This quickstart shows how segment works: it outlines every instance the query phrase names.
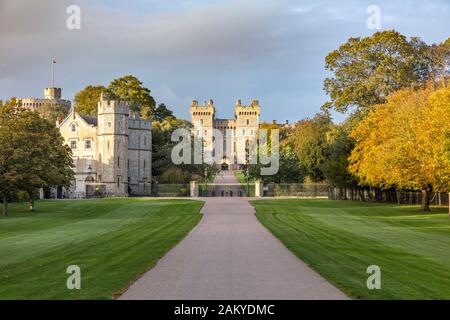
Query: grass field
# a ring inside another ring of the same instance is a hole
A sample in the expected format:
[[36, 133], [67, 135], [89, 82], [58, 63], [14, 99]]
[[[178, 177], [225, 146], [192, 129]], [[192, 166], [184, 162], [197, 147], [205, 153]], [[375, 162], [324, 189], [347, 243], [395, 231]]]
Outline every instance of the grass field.
[[[10, 217], [0, 217], [0, 299], [110, 299], [126, 287], [141, 274], [151, 268], [164, 254], [184, 237], [201, 220], [200, 209], [203, 202], [184, 200], [167, 200], [133, 199], [121, 199], [42, 201], [38, 202], [34, 213], [28, 213], [25, 205], [12, 204]], [[68, 290], [65, 284], [69, 275], [65, 272], [69, 265], [78, 265], [81, 269], [81, 290]]]
[[[236, 178], [240, 184], [246, 184], [247, 182], [246, 178], [243, 171], [242, 170], [238, 170], [234, 172], [236, 173], [235, 174]], [[249, 183], [254, 183], [254, 179], [252, 178], [250, 178]]]
[[[259, 200], [252, 202], [256, 209], [258, 219], [296, 255], [351, 297], [367, 299], [450, 299], [450, 221], [447, 208], [433, 208], [433, 213], [420, 213], [418, 207], [408, 206], [383, 205], [341, 201], [317, 200]], [[378, 265], [381, 269], [381, 290], [368, 290], [366, 284], [368, 276], [366, 270], [369, 265]]]

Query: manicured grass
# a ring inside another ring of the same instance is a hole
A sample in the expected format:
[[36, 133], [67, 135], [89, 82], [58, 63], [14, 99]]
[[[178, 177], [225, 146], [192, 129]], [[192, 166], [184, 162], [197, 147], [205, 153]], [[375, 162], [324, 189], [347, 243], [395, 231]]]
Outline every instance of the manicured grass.
[[[236, 173], [235, 174], [236, 178], [240, 184], [246, 184], [247, 182], [246, 178], [242, 170], [238, 170], [234, 172]], [[254, 179], [252, 178], [250, 178], [249, 181], [250, 183], [254, 183]]]
[[[184, 200], [131, 199], [38, 201], [35, 213], [28, 213], [25, 205], [12, 204], [10, 217], [0, 217], [0, 299], [110, 299], [122, 291], [141, 274], [149, 269], [170, 249], [182, 239], [201, 220], [200, 209], [203, 202]], [[65, 272], [69, 265], [78, 265], [81, 269], [81, 290], [68, 290], [65, 284], [69, 275]]]
[[[367, 299], [450, 299], [450, 221], [447, 208], [433, 208], [433, 213], [421, 213], [417, 207], [409, 206], [383, 205], [341, 201], [319, 200], [260, 200], [252, 202], [256, 209], [258, 219], [296, 255], [351, 297]], [[366, 284], [368, 276], [366, 270], [369, 265], [378, 265], [381, 269], [381, 290], [368, 290]]]

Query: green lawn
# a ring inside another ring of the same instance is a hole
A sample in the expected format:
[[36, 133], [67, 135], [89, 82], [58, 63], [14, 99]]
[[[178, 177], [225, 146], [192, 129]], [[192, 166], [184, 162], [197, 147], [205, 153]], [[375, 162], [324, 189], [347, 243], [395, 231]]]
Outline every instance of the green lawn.
[[[236, 178], [240, 184], [246, 184], [247, 182], [246, 178], [242, 170], [238, 170], [234, 172], [236, 173], [235, 174]], [[252, 178], [250, 178], [249, 182], [252, 183], [254, 183], [254, 179]]]
[[[184, 200], [131, 199], [38, 201], [35, 213], [28, 213], [25, 205], [12, 204], [10, 217], [0, 217], [0, 299], [110, 299], [119, 293], [141, 274], [151, 268], [163, 255], [183, 238], [201, 220], [200, 209], [203, 202]], [[66, 270], [69, 265], [78, 265], [81, 269], [81, 290], [68, 290], [66, 286], [67, 277]]]
[[[256, 209], [258, 219], [296, 255], [351, 297], [367, 299], [450, 299], [450, 221], [447, 208], [433, 208], [432, 214], [419, 212], [418, 207], [408, 206], [384, 205], [341, 201], [319, 200], [258, 200], [252, 202]], [[381, 269], [381, 290], [368, 290], [366, 284], [368, 276], [366, 270], [369, 265], [378, 265]]]

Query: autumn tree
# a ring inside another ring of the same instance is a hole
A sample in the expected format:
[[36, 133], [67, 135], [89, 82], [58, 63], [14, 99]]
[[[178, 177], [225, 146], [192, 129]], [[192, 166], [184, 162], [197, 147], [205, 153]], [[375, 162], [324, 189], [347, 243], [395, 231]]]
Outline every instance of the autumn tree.
[[450, 133], [450, 96], [448, 87], [437, 90], [431, 86], [421, 90], [403, 89], [390, 96], [385, 104], [377, 105], [374, 109], [351, 133], [351, 137], [355, 139], [356, 144], [349, 159], [350, 163], [350, 172], [359, 178], [361, 183], [384, 189], [395, 187], [400, 189], [421, 190], [423, 194], [422, 211], [429, 211], [430, 195], [433, 190], [450, 190], [450, 157], [448, 151], [448, 141]]
[[107, 90], [105, 86], [99, 85], [94, 86], [90, 85], [85, 88], [77, 93], [75, 96], [75, 106], [78, 113], [82, 115], [97, 116], [97, 111], [98, 103], [100, 99], [101, 93]]
[[409, 39], [395, 31], [382, 31], [365, 38], [351, 38], [336, 50], [326, 56], [326, 69], [334, 74], [324, 81], [324, 87], [331, 100], [324, 105], [324, 109], [332, 108], [340, 112], [345, 112], [351, 109], [364, 110], [364, 113], [371, 106], [385, 102], [387, 97], [395, 91], [405, 87], [416, 86], [425, 82], [429, 77], [430, 66], [427, 57], [427, 45], [418, 38]]

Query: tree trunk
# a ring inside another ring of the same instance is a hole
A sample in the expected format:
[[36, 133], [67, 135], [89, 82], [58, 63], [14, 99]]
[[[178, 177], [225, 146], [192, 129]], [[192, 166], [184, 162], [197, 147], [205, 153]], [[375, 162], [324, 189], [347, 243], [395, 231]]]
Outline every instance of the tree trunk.
[[362, 202], [365, 200], [364, 197], [364, 191], [363, 189], [358, 187], [358, 190], [357, 188], [359, 195], [361, 203]]
[[30, 205], [30, 212], [33, 212], [34, 210], [34, 201], [33, 192], [28, 192], [28, 195], [30, 199], [29, 201]]
[[430, 212], [431, 211], [430, 208], [430, 189], [428, 188], [421, 190], [422, 194], [422, 211], [426, 212]]
[[3, 214], [4, 216], [8, 215], [8, 199], [6, 195], [4, 195], [3, 198]]

